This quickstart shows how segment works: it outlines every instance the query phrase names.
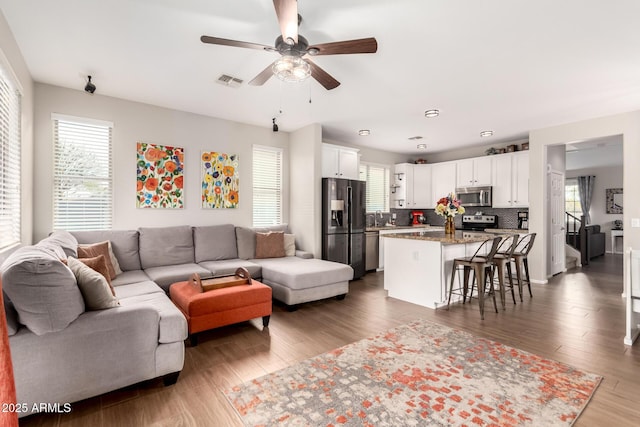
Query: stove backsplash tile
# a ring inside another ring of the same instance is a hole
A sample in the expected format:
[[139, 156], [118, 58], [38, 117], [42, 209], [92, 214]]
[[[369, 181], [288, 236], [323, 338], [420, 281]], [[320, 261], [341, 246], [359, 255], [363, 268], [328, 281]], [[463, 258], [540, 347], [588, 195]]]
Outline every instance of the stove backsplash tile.
[[[498, 215], [498, 228], [505, 229], [516, 229], [518, 226], [518, 212], [528, 212], [528, 208], [469, 208], [466, 214], [474, 214], [480, 211], [486, 215]], [[391, 209], [391, 213], [397, 213], [396, 225], [410, 225], [412, 221], [411, 210], [407, 209]], [[434, 209], [421, 209], [424, 213], [428, 224], [436, 226], [443, 226], [445, 221], [444, 218], [436, 214]], [[458, 229], [462, 226], [460, 214], [454, 218], [454, 223]]]

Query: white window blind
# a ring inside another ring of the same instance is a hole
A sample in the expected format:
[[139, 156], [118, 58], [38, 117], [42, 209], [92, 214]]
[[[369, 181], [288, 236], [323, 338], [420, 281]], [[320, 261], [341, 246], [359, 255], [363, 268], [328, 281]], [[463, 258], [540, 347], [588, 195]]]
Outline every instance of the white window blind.
[[112, 162], [111, 158], [112, 134], [112, 123], [66, 116], [53, 115], [54, 145], [53, 230], [87, 230], [108, 229], [112, 228]]
[[389, 179], [390, 167], [383, 165], [379, 165], [367, 163], [361, 163], [360, 168], [360, 180], [366, 181], [366, 212], [371, 213], [378, 211], [385, 212], [389, 212]]
[[253, 226], [266, 226], [282, 224], [282, 179], [283, 151], [279, 148], [253, 145]]
[[10, 77], [7, 69], [0, 63], [0, 250], [7, 247], [20, 243], [21, 239], [21, 100], [21, 95]]

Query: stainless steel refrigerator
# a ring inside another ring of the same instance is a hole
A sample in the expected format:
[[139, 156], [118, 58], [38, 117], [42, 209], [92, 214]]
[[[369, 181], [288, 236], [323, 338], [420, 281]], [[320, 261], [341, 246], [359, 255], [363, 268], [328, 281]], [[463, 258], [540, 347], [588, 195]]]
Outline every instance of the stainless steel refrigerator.
[[365, 272], [365, 213], [366, 183], [362, 181], [330, 178], [323, 178], [322, 183], [322, 259], [338, 262], [350, 265], [354, 270], [354, 279], [362, 277]]

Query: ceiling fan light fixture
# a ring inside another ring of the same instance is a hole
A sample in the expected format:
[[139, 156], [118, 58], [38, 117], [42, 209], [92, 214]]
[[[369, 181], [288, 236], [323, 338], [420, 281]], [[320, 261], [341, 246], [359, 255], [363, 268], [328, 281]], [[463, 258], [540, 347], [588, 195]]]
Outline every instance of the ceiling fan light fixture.
[[272, 68], [273, 74], [283, 81], [290, 82], [301, 82], [308, 78], [311, 74], [311, 66], [299, 56], [283, 55], [273, 63]]

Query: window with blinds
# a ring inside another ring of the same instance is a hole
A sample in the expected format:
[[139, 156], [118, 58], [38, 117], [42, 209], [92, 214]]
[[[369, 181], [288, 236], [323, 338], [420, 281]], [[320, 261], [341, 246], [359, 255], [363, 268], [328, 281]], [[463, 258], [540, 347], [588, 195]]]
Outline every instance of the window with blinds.
[[112, 225], [112, 123], [88, 119], [57, 115], [53, 115], [54, 143], [53, 230], [89, 230], [110, 229]]
[[375, 213], [376, 211], [389, 212], [389, 190], [390, 186], [389, 182], [390, 168], [387, 166], [361, 162], [360, 167], [360, 180], [366, 181], [366, 213]]
[[269, 147], [254, 145], [253, 148], [253, 227], [276, 225], [282, 223], [282, 179], [283, 153], [282, 149], [275, 147]]
[[7, 69], [0, 62], [0, 250], [19, 243], [21, 239], [21, 95]]

